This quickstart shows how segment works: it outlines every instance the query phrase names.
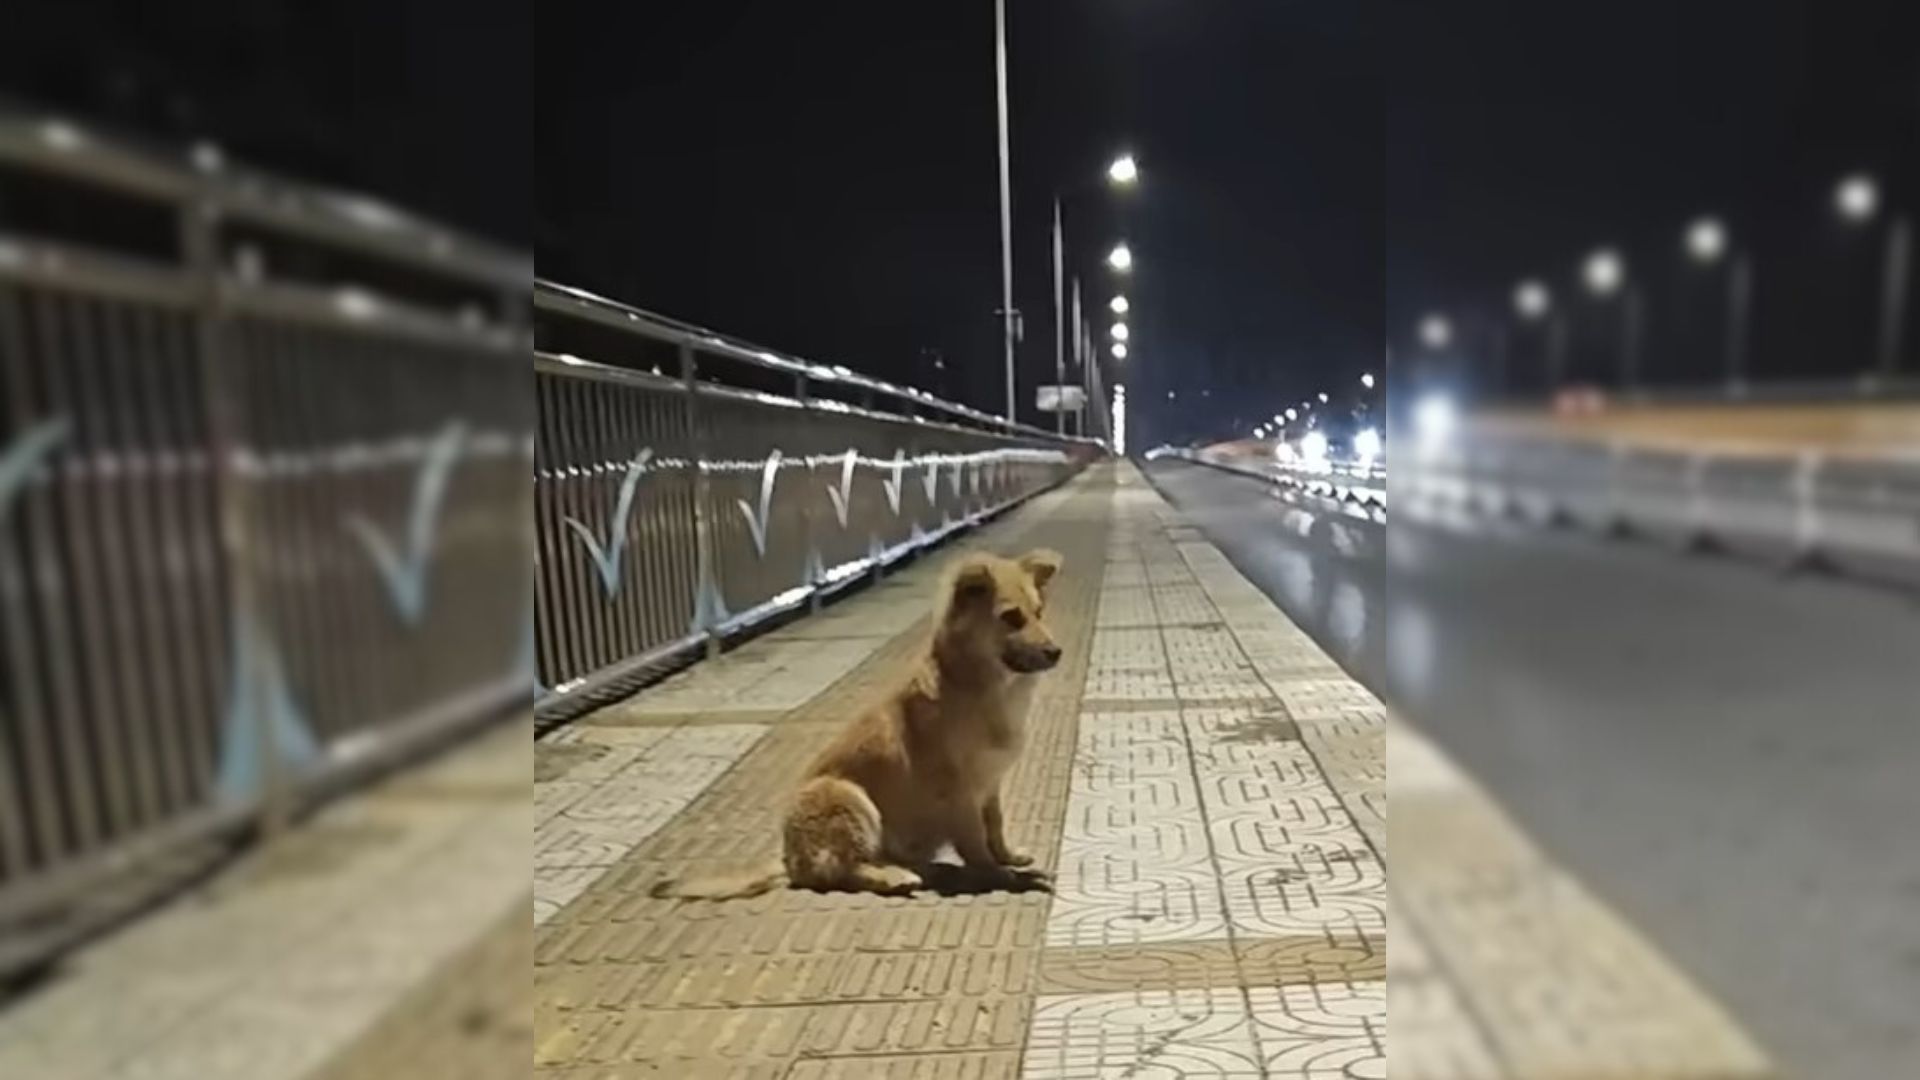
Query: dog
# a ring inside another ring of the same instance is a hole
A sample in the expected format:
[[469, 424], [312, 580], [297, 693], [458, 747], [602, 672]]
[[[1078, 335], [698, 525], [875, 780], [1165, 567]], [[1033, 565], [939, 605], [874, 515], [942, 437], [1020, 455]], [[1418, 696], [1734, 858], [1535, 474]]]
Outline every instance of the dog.
[[1032, 857], [1007, 845], [1000, 782], [1023, 748], [1025, 719], [1035, 675], [1055, 667], [1062, 652], [1043, 620], [1048, 589], [1063, 565], [1060, 554], [1040, 548], [1014, 560], [980, 552], [964, 555], [941, 577], [928, 640], [904, 677], [885, 699], [844, 728], [809, 767], [785, 814], [781, 863], [747, 877], [662, 881], [651, 888], [652, 896], [715, 900], [756, 896], [783, 887], [907, 896], [927, 885], [926, 874], [943, 845], [952, 844], [974, 884], [987, 889], [1047, 887], [1046, 875], [1031, 869]]

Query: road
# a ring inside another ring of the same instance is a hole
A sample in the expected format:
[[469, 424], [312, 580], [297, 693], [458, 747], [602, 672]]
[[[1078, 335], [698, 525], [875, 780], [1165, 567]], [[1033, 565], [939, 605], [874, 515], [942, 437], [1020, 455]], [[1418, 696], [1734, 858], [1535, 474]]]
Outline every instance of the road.
[[1272, 496], [1258, 482], [1179, 461], [1152, 464], [1149, 475], [1246, 574], [1360, 679], [1390, 699], [1478, 778], [1540, 842], [1722, 1003], [1791, 1075], [1819, 1080], [1877, 1080], [1920, 1073], [1920, 702], [1920, 604], [1911, 596], [1818, 579], [1783, 579], [1753, 564], [1694, 559], [1647, 547], [1486, 522], [1368, 524]]

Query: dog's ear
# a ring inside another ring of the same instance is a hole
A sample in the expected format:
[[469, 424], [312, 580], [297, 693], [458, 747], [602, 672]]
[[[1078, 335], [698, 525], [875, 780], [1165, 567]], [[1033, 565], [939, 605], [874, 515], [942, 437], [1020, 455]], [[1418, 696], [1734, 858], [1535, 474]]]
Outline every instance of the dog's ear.
[[1044, 593], [1052, 579], [1057, 575], [1063, 564], [1063, 557], [1057, 552], [1050, 549], [1037, 549], [1022, 556], [1018, 561], [1021, 568], [1029, 574], [1037, 588]]
[[951, 600], [953, 609], [959, 609], [989, 600], [994, 595], [996, 587], [991, 564], [984, 557], [972, 556], [963, 561], [956, 570], [952, 579]]

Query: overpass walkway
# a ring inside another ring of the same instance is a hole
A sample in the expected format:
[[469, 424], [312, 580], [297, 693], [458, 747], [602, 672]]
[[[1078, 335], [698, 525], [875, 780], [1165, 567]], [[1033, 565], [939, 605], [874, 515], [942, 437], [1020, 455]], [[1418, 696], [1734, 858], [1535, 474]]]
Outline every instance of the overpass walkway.
[[[526, 726], [515, 723], [340, 804], [199, 890], [79, 956], [68, 971], [0, 1014], [0, 1075], [356, 1080], [433, 1077], [626, 1078], [951, 1078], [1206, 1077], [1346, 1080], [1387, 1075], [1389, 971], [1395, 988], [1391, 1057], [1398, 1078], [1582, 1077], [1753, 1080], [1774, 1075], [1742, 1033], [1629, 929], [1550, 862], [1436, 749], [1349, 678], [1126, 462], [1106, 462], [982, 527], [966, 544], [1012, 553], [1044, 544], [1066, 555], [1047, 615], [1066, 652], [1034, 697], [1030, 745], [1007, 784], [1010, 838], [1055, 875], [1055, 891], [881, 898], [790, 891], [720, 903], [655, 900], [647, 888], [665, 874], [751, 865], [776, 853], [778, 808], [802, 766], [848, 715], [877, 697], [922, 631], [933, 582], [958, 545], [934, 548], [868, 588], [534, 741], [529, 894]], [[1401, 812], [1401, 855], [1389, 886], [1385, 810], [1389, 792]]]

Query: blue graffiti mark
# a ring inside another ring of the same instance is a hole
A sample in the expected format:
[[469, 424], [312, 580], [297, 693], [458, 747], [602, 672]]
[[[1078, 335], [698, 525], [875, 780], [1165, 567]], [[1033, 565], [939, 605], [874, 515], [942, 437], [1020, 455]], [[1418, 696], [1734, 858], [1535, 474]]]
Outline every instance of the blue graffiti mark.
[[[263, 771], [268, 753], [274, 754], [282, 767], [302, 772], [320, 758], [320, 747], [294, 699], [278, 653], [247, 617], [235, 614], [231, 678], [215, 791], [222, 801], [230, 804], [251, 802], [263, 792]], [[262, 746], [262, 727], [270, 741], [270, 748]]]
[[883, 486], [892, 513], [896, 515], [900, 514], [902, 481], [905, 464], [903, 451], [897, 449], [891, 464], [890, 478], [883, 481]]
[[603, 547], [587, 526], [569, 516], [563, 522], [574, 531], [585, 545], [598, 570], [603, 587], [609, 599], [617, 593], [620, 583], [624, 551], [628, 541], [628, 528], [638, 483], [653, 455], [652, 448], [643, 448], [629, 464], [619, 492], [610, 525], [607, 545]]
[[746, 520], [758, 557], [765, 558], [771, 500], [783, 454], [777, 448], [770, 455], [763, 467], [757, 515], [754, 508], [744, 499], [735, 499], [736, 505]]
[[833, 504], [837, 519], [842, 529], [848, 526], [850, 493], [857, 459], [857, 450], [850, 448], [844, 455], [838, 489], [828, 488], [828, 494]]
[[346, 526], [360, 540], [382, 576], [394, 608], [408, 624], [419, 624], [425, 612], [429, 574], [439, 516], [453, 467], [457, 464], [466, 427], [457, 421], [449, 423], [428, 451], [415, 484], [408, 527], [406, 555], [402, 555], [378, 528], [362, 515], [354, 514]]
[[4, 523], [14, 501], [38, 467], [68, 435], [70, 428], [69, 420], [62, 418], [43, 421], [26, 430], [0, 454], [0, 523]]

